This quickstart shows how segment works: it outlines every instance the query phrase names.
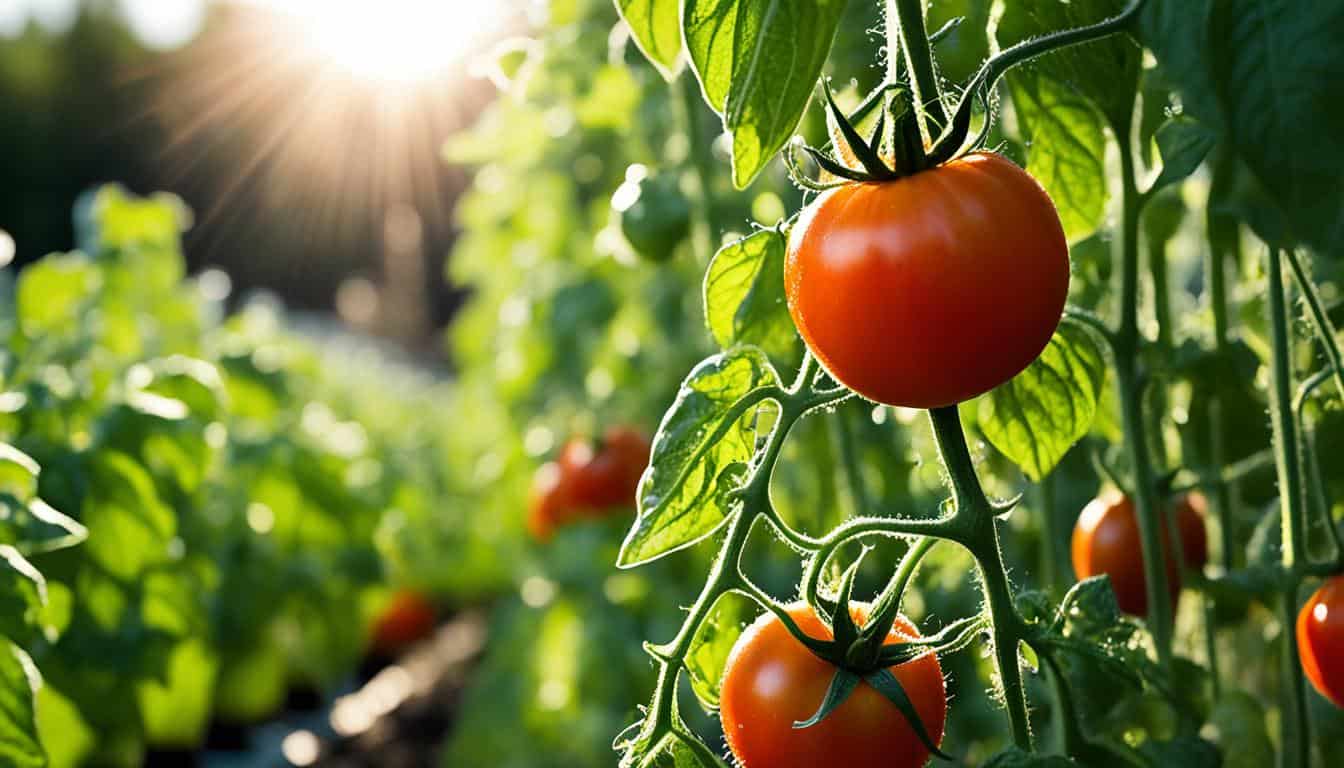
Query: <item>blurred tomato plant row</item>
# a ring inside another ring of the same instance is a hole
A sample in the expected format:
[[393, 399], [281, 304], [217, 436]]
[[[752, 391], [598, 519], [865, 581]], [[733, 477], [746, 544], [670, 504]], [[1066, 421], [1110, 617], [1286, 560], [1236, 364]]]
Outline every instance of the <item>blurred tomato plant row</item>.
[[371, 637], [411, 635], [418, 618], [364, 632], [394, 588], [414, 588], [450, 605], [490, 602], [491, 636], [445, 748], [445, 765], [543, 766], [789, 764], [1061, 766], [1330, 766], [1344, 760], [1338, 581], [1302, 603], [1340, 565], [1344, 374], [1340, 359], [1341, 118], [1325, 84], [1344, 76], [1344, 13], [1329, 3], [952, 0], [948, 1], [551, 0], [541, 27], [498, 48], [484, 67], [501, 94], [444, 153], [476, 174], [460, 204], [449, 278], [473, 291], [447, 338], [456, 372], [447, 384], [305, 333], [264, 301], [225, 317], [209, 276], [185, 280], [175, 240], [186, 215], [169, 197], [140, 202], [110, 187], [82, 208], [84, 254], [54, 255], [10, 279], [4, 388], [5, 600], [0, 732], [12, 763], [136, 763], [144, 744], [195, 744], [209, 718], [262, 718], [294, 683], [326, 687], [354, 667]]

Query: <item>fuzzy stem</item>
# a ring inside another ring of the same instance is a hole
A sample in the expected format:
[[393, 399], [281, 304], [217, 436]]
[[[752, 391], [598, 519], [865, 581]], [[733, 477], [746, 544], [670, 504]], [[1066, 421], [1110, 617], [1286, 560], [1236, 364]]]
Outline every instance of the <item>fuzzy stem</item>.
[[[1214, 165], [1213, 178], [1208, 198], [1206, 226], [1209, 248], [1206, 268], [1209, 286], [1209, 298], [1214, 327], [1214, 353], [1221, 367], [1228, 358], [1230, 346], [1229, 318], [1230, 313], [1226, 280], [1229, 265], [1236, 267], [1240, 260], [1240, 240], [1237, 220], [1221, 210], [1221, 199], [1227, 194], [1232, 181], [1233, 159], [1228, 150], [1222, 148]], [[1235, 569], [1241, 559], [1241, 550], [1234, 536], [1235, 510], [1229, 484], [1221, 475], [1226, 462], [1225, 439], [1228, 429], [1225, 407], [1218, 392], [1214, 390], [1208, 394], [1210, 464], [1217, 473], [1210, 488], [1213, 513], [1219, 523], [1222, 565], [1228, 570]]]
[[1292, 411], [1292, 394], [1291, 337], [1288, 326], [1289, 307], [1283, 277], [1282, 252], [1272, 246], [1267, 253], [1268, 300], [1267, 307], [1271, 346], [1271, 413], [1280, 501], [1282, 544], [1283, 583], [1280, 597], [1282, 642], [1280, 739], [1283, 751], [1282, 768], [1304, 768], [1308, 764], [1309, 732], [1302, 672], [1293, 630], [1297, 611], [1297, 591], [1306, 562], [1304, 533], [1305, 519], [1299, 440]]
[[994, 508], [981, 487], [966, 441], [957, 407], [953, 405], [929, 410], [939, 452], [950, 479], [957, 519], [966, 521], [968, 528], [964, 544], [975, 558], [979, 567], [985, 601], [989, 614], [1002, 700], [1006, 709], [1015, 745], [1024, 751], [1033, 751], [1033, 743], [1026, 696], [1018, 655], [1018, 647], [1024, 636], [1023, 621], [1017, 613], [999, 541]]
[[1167, 668], [1172, 659], [1173, 619], [1162, 538], [1163, 517], [1159, 503], [1142, 402], [1143, 388], [1139, 373], [1139, 350], [1141, 339], [1137, 324], [1139, 295], [1138, 238], [1142, 198], [1136, 187], [1134, 158], [1128, 126], [1112, 125], [1121, 158], [1122, 210], [1121, 229], [1118, 236], [1121, 266], [1120, 320], [1115, 342], [1117, 392], [1120, 402], [1125, 445], [1133, 475], [1132, 493], [1141, 540], [1149, 623], [1160, 664]]
[[896, 66], [896, 53], [898, 49], [904, 57], [907, 70], [910, 74], [913, 99], [918, 108], [916, 112], [925, 144], [946, 124], [947, 116], [943, 103], [925, 22], [923, 0], [886, 0], [886, 30], [888, 50], [888, 75], [894, 79]]

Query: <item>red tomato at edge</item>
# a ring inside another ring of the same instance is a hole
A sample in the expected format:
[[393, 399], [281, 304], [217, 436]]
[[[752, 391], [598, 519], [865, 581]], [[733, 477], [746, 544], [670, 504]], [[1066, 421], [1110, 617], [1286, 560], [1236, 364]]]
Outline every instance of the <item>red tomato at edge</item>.
[[422, 594], [409, 590], [402, 590], [394, 595], [375, 623], [372, 643], [374, 650], [389, 655], [394, 655], [431, 635], [436, 623], [436, 612], [434, 607]]
[[[849, 697], [822, 721], [806, 729], [794, 729], [793, 723], [809, 719], [819, 706], [836, 669], [799, 643], [773, 614], [767, 613], [749, 627], [734, 646], [726, 665], [721, 694], [721, 720], [729, 746], [742, 768], [813, 768], [832, 765], [850, 768], [919, 768], [930, 755], [898, 708], [865, 682], [860, 684]], [[946, 715], [946, 689], [937, 655], [930, 653], [891, 668], [911, 700], [933, 742], [941, 743]], [[829, 628], [805, 605], [795, 604], [787, 611], [809, 636], [831, 639]], [[921, 636], [905, 617], [899, 617], [887, 642], [900, 642]], [[863, 621], [869, 606], [851, 605], [856, 621]]]
[[1304, 673], [1314, 688], [1337, 707], [1344, 708], [1344, 575], [1336, 575], [1327, 580], [1306, 602], [1299, 613], [1296, 628], [1298, 648]]
[[1014, 377], [1035, 359], [1047, 345], [1062, 315], [1069, 282], [1068, 247], [1056, 209], [1047, 194], [1031, 176], [1001, 155], [980, 151], [929, 170], [891, 182], [850, 184], [825, 192], [804, 210], [791, 232], [785, 269], [788, 310], [809, 348], [837, 380], [865, 397], [883, 404], [921, 408], [946, 406], [975, 397]]

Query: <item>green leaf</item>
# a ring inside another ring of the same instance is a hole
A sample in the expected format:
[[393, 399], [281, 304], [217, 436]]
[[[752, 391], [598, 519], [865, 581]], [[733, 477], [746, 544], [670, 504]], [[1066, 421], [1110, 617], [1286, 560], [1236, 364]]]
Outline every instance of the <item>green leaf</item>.
[[135, 196], [119, 185], [110, 184], [97, 189], [87, 210], [76, 209], [77, 221], [81, 230], [81, 245], [91, 252], [108, 248], [126, 248], [134, 246], [154, 246], [177, 248], [180, 233], [191, 227], [193, 217], [189, 207], [178, 197], [170, 193], [160, 192], [144, 198]]
[[17, 768], [41, 768], [47, 764], [46, 754], [38, 737], [35, 717], [34, 698], [41, 685], [41, 679], [35, 666], [24, 651], [4, 638], [0, 638], [0, 764]]
[[680, 0], [616, 0], [618, 11], [629, 27], [636, 45], [664, 76], [670, 78], [674, 73], [682, 47], [682, 38], [680, 12]]
[[1215, 745], [1197, 736], [1182, 736], [1170, 741], [1149, 740], [1138, 748], [1156, 766], [1180, 766], [1184, 768], [1219, 768], [1224, 765], [1223, 757]]
[[42, 499], [37, 498], [26, 504], [0, 492], [0, 543], [10, 544], [26, 555], [55, 551], [79, 544], [87, 538], [88, 532], [85, 526], [55, 509]]
[[30, 337], [70, 330], [77, 327], [101, 282], [97, 267], [82, 254], [74, 253], [66, 255], [51, 255], [21, 271], [17, 282], [15, 302], [18, 322], [24, 333]]
[[159, 499], [152, 479], [143, 467], [126, 455], [113, 451], [103, 451], [93, 457], [90, 468], [91, 493], [84, 501], [82, 517], [90, 532], [86, 547], [92, 558], [111, 574], [128, 580], [141, 575], [147, 567], [168, 561], [169, 542], [176, 533], [176, 519], [172, 510]]
[[725, 126], [732, 136], [733, 181], [739, 189], [747, 186], [791, 137], [809, 101], [828, 54], [846, 1], [842, 0], [685, 0], [683, 15], [684, 37], [691, 61], [709, 104], [722, 115]]
[[0, 493], [7, 494], [22, 502], [30, 501], [37, 493], [40, 467], [31, 457], [7, 443], [0, 443]]
[[46, 583], [41, 573], [14, 548], [6, 545], [0, 545], [0, 635], [16, 640], [26, 641], [40, 625], [44, 606], [46, 602]]
[[1075, 768], [1078, 764], [1070, 758], [1060, 755], [1047, 755], [1027, 753], [1013, 747], [995, 755], [983, 764], [982, 768]]
[[1197, 169], [1216, 142], [1215, 135], [1198, 122], [1187, 117], [1176, 117], [1169, 120], [1157, 129], [1155, 137], [1163, 163], [1162, 170], [1149, 188], [1150, 194], [1186, 178]]
[[1093, 331], [1080, 324], [1066, 321], [1060, 325], [1041, 356], [1019, 375], [979, 399], [977, 415], [981, 429], [992, 445], [1015, 463], [1034, 481], [1038, 481], [1051, 471], [1073, 444], [1087, 434], [1095, 416], [1105, 377], [1105, 357]]
[[[1131, 120], [1141, 72], [1141, 49], [1128, 35], [1116, 34], [1103, 39], [1065, 48], [1043, 56], [1032, 63], [1030, 70], [1065, 87], [1080, 98], [1096, 107], [1111, 126], [1128, 127]], [[1098, 22], [1115, 15], [1124, 8], [1129, 0], [1036, 0], [1009, 4], [993, 31], [993, 38], [1004, 47], [1025, 39], [1065, 29], [1075, 28]]]
[[786, 305], [783, 276], [786, 245], [783, 235], [775, 230], [761, 230], [721, 248], [710, 263], [705, 279], [703, 292], [706, 321], [715, 340], [724, 350], [743, 343], [757, 346], [776, 359], [786, 359], [792, 356], [797, 336]]
[[1057, 82], [1031, 71], [1011, 74], [1008, 79], [1009, 89], [1024, 138], [1027, 142], [1027, 168], [1048, 193], [1057, 208], [1067, 239], [1071, 244], [1096, 232], [1103, 219], [1108, 193], [1105, 171], [1106, 138], [1099, 115], [1086, 99]]
[[697, 629], [685, 659], [685, 667], [690, 684], [698, 700], [708, 709], [715, 709], [719, 706], [721, 681], [728, 657], [741, 634], [745, 624], [755, 614], [755, 604], [747, 598], [737, 593], [728, 592], [719, 597], [704, 620]]
[[1223, 768], [1256, 768], [1273, 764], [1275, 759], [1274, 747], [1267, 730], [1265, 708], [1258, 699], [1242, 691], [1224, 691], [1212, 710], [1210, 721], [1216, 732], [1216, 743], [1220, 746], [1223, 757]]
[[1226, 137], [1266, 192], [1261, 204], [1275, 213], [1248, 216], [1263, 238], [1302, 242], [1321, 252], [1340, 255], [1344, 238], [1344, 148], [1336, 138], [1344, 134], [1344, 113], [1333, 90], [1322, 84], [1344, 81], [1344, 53], [1337, 41], [1344, 37], [1344, 6], [1333, 2], [1293, 2], [1286, 0], [1152, 0], [1145, 11], [1141, 33], [1167, 75], [1180, 92], [1186, 111]]
[[717, 529], [729, 515], [730, 496], [745, 474], [746, 464], [755, 453], [756, 419], [764, 407], [759, 404], [733, 409], [743, 396], [759, 387], [779, 385], [778, 376], [763, 353], [755, 348], [741, 347], [706, 359], [689, 374], [654, 438], [650, 468], [643, 475], [638, 492], [638, 518], [625, 540], [617, 563], [623, 567], [638, 565], [697, 542]]

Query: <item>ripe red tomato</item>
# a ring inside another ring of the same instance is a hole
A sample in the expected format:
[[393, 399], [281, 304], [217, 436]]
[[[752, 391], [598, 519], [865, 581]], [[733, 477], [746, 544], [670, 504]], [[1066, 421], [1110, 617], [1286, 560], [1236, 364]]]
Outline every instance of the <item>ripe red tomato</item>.
[[[865, 682], [860, 684], [841, 705], [815, 726], [795, 730], [793, 723], [809, 719], [819, 707], [836, 669], [799, 643], [773, 614], [766, 613], [744, 632], [729, 656], [722, 684], [720, 716], [729, 746], [741, 768], [813, 768], [830, 764], [852, 768], [917, 768], [924, 765], [930, 755], [898, 708]], [[927, 732], [936, 744], [941, 742], [946, 714], [946, 691], [938, 656], [932, 653], [891, 668], [914, 705]], [[808, 606], [799, 603], [788, 608], [789, 615], [811, 636], [830, 639], [831, 631]], [[907, 619], [900, 617], [887, 641], [900, 642], [921, 636]], [[854, 604], [851, 613], [861, 623], [869, 606]]]
[[560, 523], [565, 522], [573, 507], [572, 494], [572, 474], [560, 462], [548, 462], [537, 469], [534, 476], [527, 522], [528, 531], [537, 540], [543, 542], [549, 541]]
[[[1142, 544], [1132, 499], [1118, 490], [1110, 489], [1089, 503], [1079, 517], [1072, 536], [1071, 551], [1074, 570], [1080, 579], [1102, 574], [1108, 575], [1120, 609], [1132, 615], [1146, 616], [1148, 605], [1142, 559]], [[1175, 509], [1186, 567], [1199, 570], [1207, 561], [1207, 540], [1202, 513], [1205, 504], [1203, 498], [1190, 494], [1179, 500]], [[1170, 595], [1174, 607], [1181, 588], [1179, 566], [1170, 551], [1170, 538], [1164, 530], [1162, 536]]]
[[1300, 611], [1296, 626], [1297, 641], [1302, 666], [1307, 678], [1318, 692], [1338, 707], [1344, 708], [1344, 575], [1336, 575], [1327, 580], [1310, 598]]
[[571, 479], [570, 502], [588, 515], [596, 515], [615, 507], [630, 507], [635, 504], [637, 487], [641, 476], [649, 461], [650, 447], [648, 439], [639, 431], [629, 427], [612, 427], [605, 432], [600, 446], [595, 449], [586, 441], [572, 440], [564, 446], [558, 461], [563, 473]]
[[933, 169], [891, 182], [850, 184], [825, 192], [804, 210], [791, 232], [785, 268], [786, 301], [796, 326], [814, 355], [838, 381], [871, 400], [886, 404], [922, 408], [941, 407], [975, 397], [1012, 378], [1034, 360], [1046, 346], [1060, 320], [1069, 284], [1068, 248], [1056, 209], [1044, 190], [1027, 173], [1000, 155], [979, 151]]
[[424, 595], [410, 590], [403, 590], [395, 594], [387, 606], [379, 616], [373, 628], [372, 645], [376, 652], [386, 655], [395, 655], [405, 650], [411, 645], [430, 636], [436, 623], [436, 613], [434, 607]]
[[643, 433], [631, 427], [612, 427], [605, 432], [600, 446], [596, 448], [586, 440], [574, 439], [564, 445], [557, 460], [539, 468], [534, 478], [531, 504], [527, 520], [529, 532], [539, 541], [549, 541], [556, 528], [585, 517], [600, 517], [613, 509], [631, 507], [635, 504], [638, 484], [650, 457], [650, 443]]

